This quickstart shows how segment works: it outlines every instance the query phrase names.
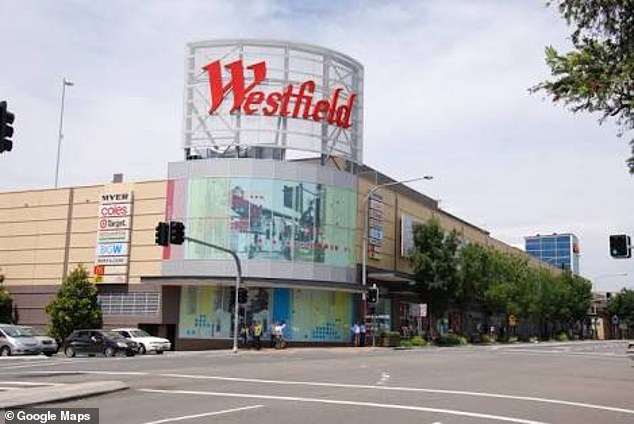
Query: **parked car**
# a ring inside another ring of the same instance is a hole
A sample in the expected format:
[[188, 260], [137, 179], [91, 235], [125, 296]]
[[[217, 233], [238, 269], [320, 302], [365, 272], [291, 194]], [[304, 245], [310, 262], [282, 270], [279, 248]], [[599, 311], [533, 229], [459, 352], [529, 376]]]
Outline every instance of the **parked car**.
[[111, 330], [122, 335], [124, 338], [135, 341], [138, 345], [140, 354], [144, 354], [150, 352], [156, 352], [157, 354], [161, 354], [165, 351], [171, 349], [171, 342], [167, 339], [153, 336], [143, 330], [136, 328], [120, 328]]
[[35, 328], [27, 326], [19, 326], [23, 331], [31, 336], [39, 342], [41, 352], [48, 356], [52, 356], [58, 352], [59, 348], [57, 341], [53, 338], [49, 336], [42, 330]]
[[5, 356], [27, 354], [33, 354], [35, 355], [41, 353], [40, 344], [35, 338], [18, 326], [7, 324], [0, 324], [0, 356]]
[[78, 354], [86, 354], [90, 356], [94, 356], [100, 354], [110, 357], [120, 354], [124, 354], [127, 356], [134, 356], [138, 350], [138, 346], [136, 342], [124, 338], [119, 333], [103, 330], [85, 330], [76, 330], [63, 341], [64, 352], [67, 357], [73, 357]]
[[627, 350], [627, 354], [630, 358], [630, 359], [634, 360], [634, 343], [629, 343], [628, 349]]

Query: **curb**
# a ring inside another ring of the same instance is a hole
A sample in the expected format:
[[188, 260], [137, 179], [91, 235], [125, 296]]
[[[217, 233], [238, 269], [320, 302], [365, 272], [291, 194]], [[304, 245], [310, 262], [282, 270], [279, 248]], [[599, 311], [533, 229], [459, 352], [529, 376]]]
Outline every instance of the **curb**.
[[54, 386], [38, 387], [30, 389], [18, 389], [0, 393], [0, 409], [16, 408], [40, 404], [104, 394], [122, 390], [130, 388], [128, 385], [120, 381], [95, 381], [97, 382], [72, 383], [59, 386]]

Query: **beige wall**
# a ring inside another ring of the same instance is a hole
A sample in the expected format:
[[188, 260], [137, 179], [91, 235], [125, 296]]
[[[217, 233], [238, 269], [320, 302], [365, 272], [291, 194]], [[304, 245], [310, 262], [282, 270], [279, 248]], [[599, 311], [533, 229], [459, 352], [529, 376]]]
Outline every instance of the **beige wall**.
[[[382, 257], [379, 261], [368, 258], [367, 262], [368, 266], [381, 269], [390, 272], [411, 273], [412, 269], [407, 258], [401, 257], [401, 215], [409, 215], [423, 222], [433, 217], [439, 220], [442, 227], [448, 231], [455, 230], [463, 237], [470, 242], [493, 247], [502, 252], [516, 254], [527, 259], [532, 266], [546, 268], [558, 273], [559, 270], [527, 254], [523, 251], [491, 237], [487, 232], [469, 224], [439, 209], [434, 209], [409, 196], [395, 192], [392, 187], [386, 187], [375, 191], [382, 196], [384, 205], [383, 220], [383, 226], [384, 236], [382, 250]], [[363, 237], [364, 219], [366, 208], [366, 198], [369, 192], [376, 184], [372, 177], [361, 176], [359, 180], [357, 224], [358, 222], [357, 243], [359, 263], [361, 262]]]
[[[99, 195], [103, 192], [133, 190], [134, 197], [129, 272], [130, 284], [139, 284], [141, 276], [153, 276], [160, 275], [161, 248], [154, 244], [154, 229], [158, 221], [164, 219], [166, 191], [166, 180], [69, 188], [0, 193], [0, 273], [4, 274], [6, 285], [25, 286], [56, 285], [61, 282], [64, 272], [82, 263], [91, 270], [94, 262], [97, 233]], [[424, 221], [432, 217], [438, 218], [444, 229], [457, 231], [470, 241], [492, 246], [502, 251], [515, 253], [528, 257], [532, 265], [549, 267], [519, 250], [491, 237], [485, 232], [438, 209], [434, 209], [411, 196], [395, 192], [391, 186], [376, 191], [383, 197], [384, 211], [382, 256], [380, 260], [368, 259], [368, 266], [388, 271], [411, 272], [408, 261], [400, 255], [401, 233], [400, 221], [403, 213]], [[376, 182], [368, 175], [359, 178], [357, 221], [357, 251], [361, 260], [366, 195]]]
[[157, 222], [164, 219], [166, 190], [166, 181], [145, 181], [147, 182], [112, 184], [70, 188], [0, 193], [0, 273], [4, 274], [7, 286], [57, 285], [61, 282], [64, 272], [82, 264], [91, 270], [94, 262], [97, 233], [99, 196], [102, 192], [131, 190], [134, 196], [130, 253], [129, 280], [131, 284], [139, 283], [141, 276], [160, 275], [161, 248], [154, 244], [154, 228]]

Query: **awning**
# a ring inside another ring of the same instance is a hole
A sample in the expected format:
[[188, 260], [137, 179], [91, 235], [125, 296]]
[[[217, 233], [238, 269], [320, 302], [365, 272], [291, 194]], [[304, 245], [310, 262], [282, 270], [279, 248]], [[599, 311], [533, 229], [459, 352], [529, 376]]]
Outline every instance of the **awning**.
[[412, 277], [402, 276], [398, 275], [392, 272], [373, 272], [367, 274], [367, 279], [372, 280], [384, 282], [389, 282], [408, 283], [413, 282]]

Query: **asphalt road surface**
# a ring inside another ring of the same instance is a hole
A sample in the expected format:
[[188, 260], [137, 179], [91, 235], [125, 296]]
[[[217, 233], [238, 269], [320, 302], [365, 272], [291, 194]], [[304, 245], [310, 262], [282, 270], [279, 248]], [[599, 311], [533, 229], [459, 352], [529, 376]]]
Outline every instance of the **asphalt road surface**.
[[105, 395], [47, 405], [53, 407], [95, 407], [100, 409], [100, 423], [159, 424], [177, 422], [185, 424], [218, 423], [243, 423], [312, 424], [337, 423], [390, 424], [569, 423], [634, 424], [634, 363], [625, 356], [627, 342], [605, 342], [547, 343], [396, 350], [381, 348], [303, 348], [281, 350], [241, 351], [237, 354], [225, 351], [177, 352], [128, 358], [74, 358], [54, 357], [0, 358], [0, 386], [4, 390], [20, 390], [31, 385], [49, 385], [102, 380], [126, 381], [130, 389]]

